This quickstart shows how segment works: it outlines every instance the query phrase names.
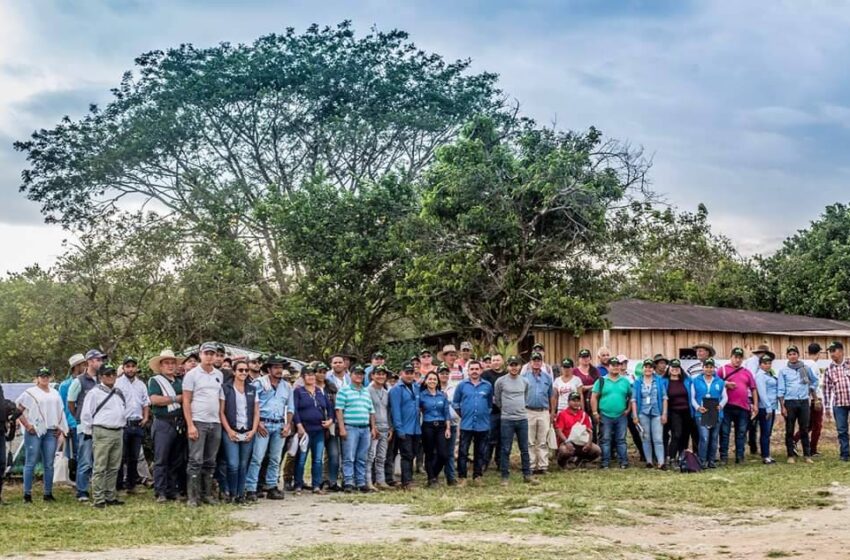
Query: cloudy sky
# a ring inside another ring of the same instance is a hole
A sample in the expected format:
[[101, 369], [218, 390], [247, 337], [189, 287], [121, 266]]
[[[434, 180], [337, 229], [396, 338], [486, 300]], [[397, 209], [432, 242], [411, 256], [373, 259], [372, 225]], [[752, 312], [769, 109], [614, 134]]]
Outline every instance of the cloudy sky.
[[44, 225], [37, 206], [17, 192], [24, 161], [10, 146], [37, 128], [53, 126], [63, 115], [81, 116], [91, 102], [103, 103], [138, 54], [187, 42], [204, 47], [221, 41], [249, 42], [262, 34], [351, 19], [358, 30], [401, 28], [421, 47], [453, 59], [471, 57], [475, 70], [498, 72], [502, 89], [521, 102], [524, 112], [543, 123], [579, 129], [595, 125], [608, 135], [640, 145], [654, 157], [653, 184], [672, 204], [689, 209], [704, 201], [718, 231], [732, 238], [744, 254], [773, 251], [783, 238], [815, 219], [827, 203], [850, 201], [850, 72], [850, 6], [840, 1], [691, 2], [686, 0], [548, 0], [465, 2], [461, 0], [399, 1], [143, 1], [41, 0], [34, 2], [0, 1], [0, 271], [17, 271], [34, 262], [49, 266], [60, 252], [64, 233], [57, 227]]

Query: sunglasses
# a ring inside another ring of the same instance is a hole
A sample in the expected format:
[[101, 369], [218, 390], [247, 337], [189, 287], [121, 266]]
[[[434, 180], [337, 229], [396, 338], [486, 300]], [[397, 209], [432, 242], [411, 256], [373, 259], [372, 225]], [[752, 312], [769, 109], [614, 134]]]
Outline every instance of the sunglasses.
[[241, 373], [243, 372], [247, 373], [250, 371], [249, 368], [239, 368], [235, 370], [237, 373]]

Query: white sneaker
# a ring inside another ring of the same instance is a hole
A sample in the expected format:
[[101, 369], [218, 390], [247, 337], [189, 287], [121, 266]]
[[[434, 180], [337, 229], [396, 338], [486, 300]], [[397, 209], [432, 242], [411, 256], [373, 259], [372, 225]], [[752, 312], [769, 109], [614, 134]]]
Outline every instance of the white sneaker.
[[81, 503], [88, 502], [89, 500], [89, 498], [87, 496], [83, 495], [78, 497], [77, 496], [77, 501]]

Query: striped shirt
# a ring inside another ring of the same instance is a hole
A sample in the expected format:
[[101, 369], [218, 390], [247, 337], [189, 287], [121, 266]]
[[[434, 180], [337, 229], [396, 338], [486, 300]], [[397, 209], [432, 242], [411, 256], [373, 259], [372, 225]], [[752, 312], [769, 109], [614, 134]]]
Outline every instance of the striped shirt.
[[827, 406], [850, 406], [850, 359], [846, 359], [840, 363], [831, 362], [828, 367], [824, 375], [823, 384], [824, 399]]
[[362, 427], [370, 425], [370, 415], [374, 413], [374, 408], [370, 392], [366, 386], [362, 386], [358, 389], [351, 385], [347, 385], [342, 388], [337, 395], [335, 408], [343, 412], [344, 423], [353, 426]]

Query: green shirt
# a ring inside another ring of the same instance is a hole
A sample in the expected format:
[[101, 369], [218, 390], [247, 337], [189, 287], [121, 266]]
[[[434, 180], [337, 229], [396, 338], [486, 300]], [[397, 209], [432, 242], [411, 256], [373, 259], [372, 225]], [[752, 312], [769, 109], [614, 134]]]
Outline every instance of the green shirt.
[[[151, 405], [151, 410], [154, 416], [162, 418], [169, 417], [175, 417], [182, 416], [182, 407], [169, 413], [166, 406]], [[150, 396], [165, 396], [159, 383], [153, 377], [148, 380], [148, 392]], [[175, 378], [171, 385], [176, 395], [180, 395], [182, 392], [182, 377], [175, 377]], [[163, 374], [161, 377], [167, 380], [167, 378]]]
[[360, 390], [355, 389], [353, 385], [347, 385], [340, 390], [336, 398], [336, 410], [343, 410], [343, 415], [344, 423], [361, 427], [370, 425], [370, 415], [374, 413], [374, 408], [371, 396], [366, 386], [361, 386]]
[[[599, 396], [598, 410], [600, 414], [609, 418], [616, 418], [622, 415], [626, 411], [629, 404], [632, 385], [628, 378], [621, 376], [615, 381], [609, 377], [605, 377], [602, 392]], [[598, 394], [600, 393], [599, 387], [601, 378], [593, 384], [592, 392]]]

